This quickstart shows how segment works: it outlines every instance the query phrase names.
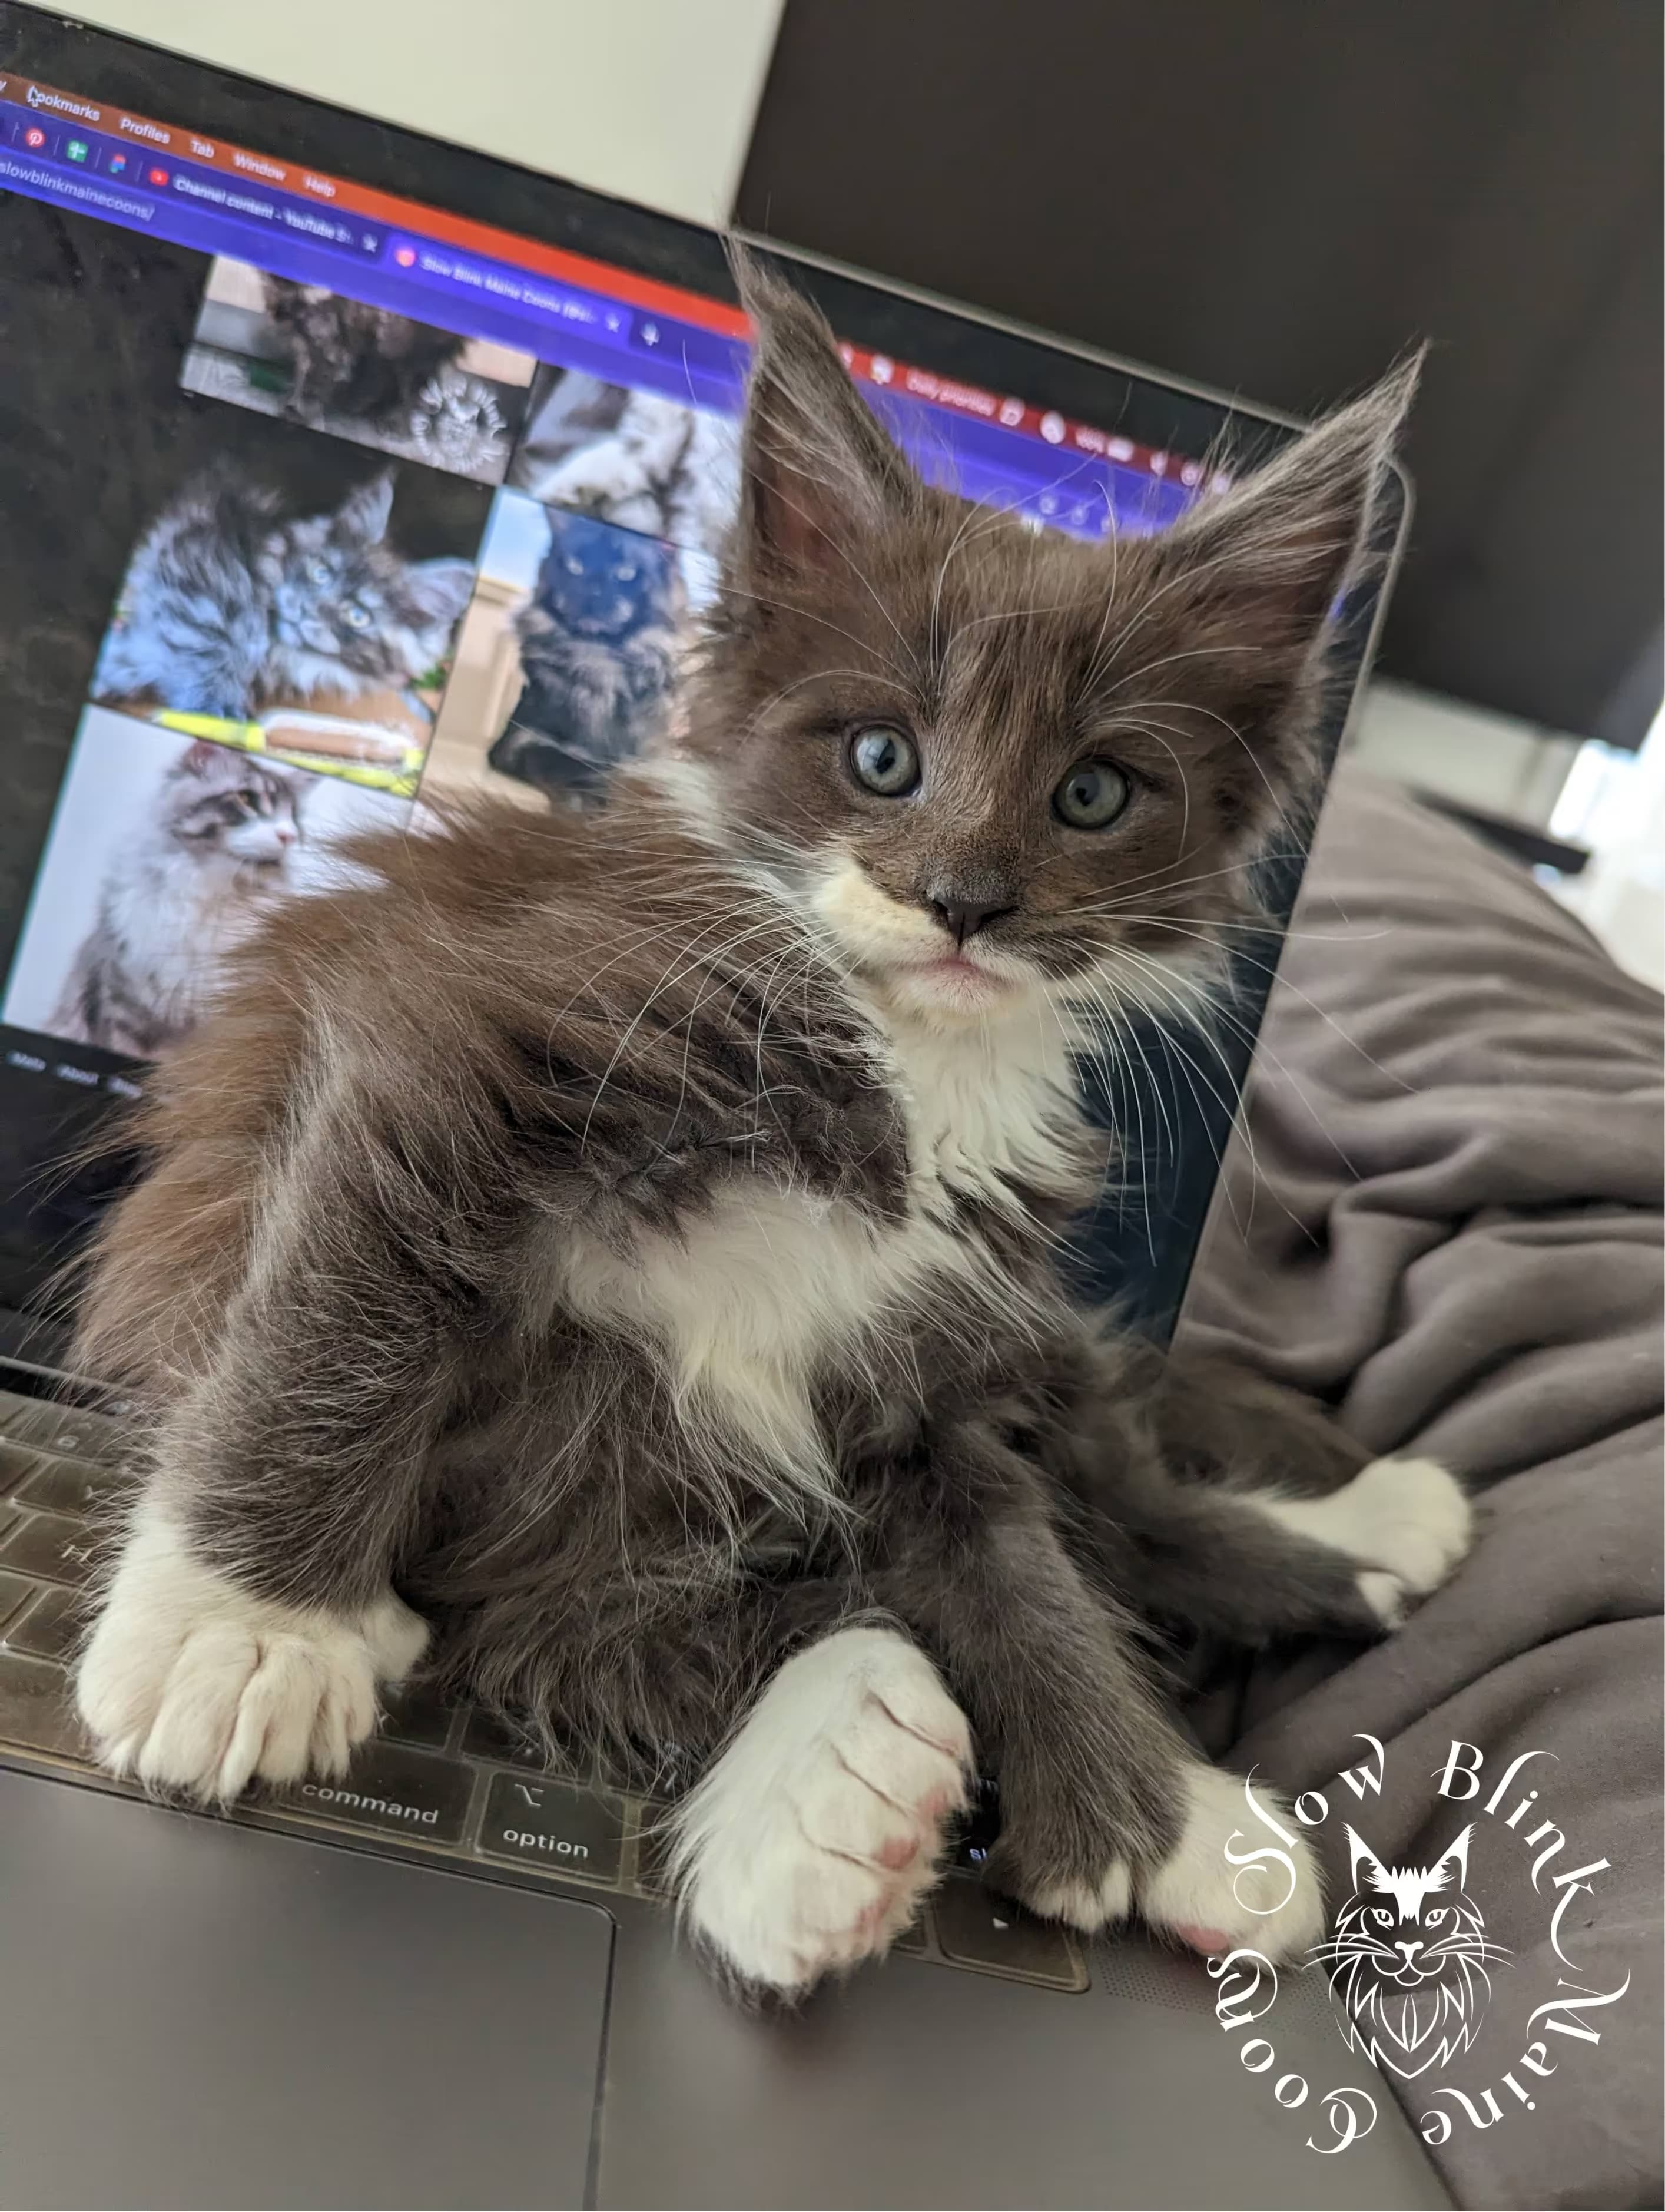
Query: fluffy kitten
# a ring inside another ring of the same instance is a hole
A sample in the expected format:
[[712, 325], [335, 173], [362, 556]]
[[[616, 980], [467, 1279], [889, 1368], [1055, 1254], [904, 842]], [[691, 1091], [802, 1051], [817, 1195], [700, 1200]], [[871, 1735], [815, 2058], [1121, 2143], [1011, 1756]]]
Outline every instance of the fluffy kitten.
[[688, 1927], [737, 1981], [789, 1993], [887, 1945], [934, 1876], [975, 1754], [998, 1781], [1003, 1826], [990, 1872], [1038, 1911], [1093, 1929], [1135, 1910], [1185, 1940], [1299, 1950], [1321, 1923], [1317, 1877], [1295, 1827], [1286, 1880], [1225, 1861], [1242, 1790], [1189, 1749], [1137, 1637], [1141, 1616], [1257, 1641], [1307, 1628], [1373, 1636], [1447, 1575], [1468, 1544], [1467, 1502], [1439, 1468], [1366, 1459], [1314, 1408], [1259, 1382], [1166, 1368], [1072, 1303], [1057, 1269], [1058, 1232], [1100, 1170], [1073, 1079], [1101, 1010], [1189, 989], [1249, 906], [1247, 861], [1307, 781], [1329, 611], [1352, 576], [1409, 380], [1396, 380], [1162, 538], [1100, 548], [1039, 536], [923, 485], [855, 393], [814, 310], [752, 276], [760, 346], [749, 398], [743, 498], [678, 759], [621, 769], [594, 816], [487, 808], [436, 835], [359, 848], [378, 883], [308, 904], [241, 956], [241, 985], [167, 1067], [146, 1111], [151, 1173], [110, 1221], [84, 1312], [82, 1358], [135, 1391], [154, 1417], [145, 1486], [78, 1678], [80, 1711], [109, 1765], [211, 1800], [342, 1763], [374, 1723], [376, 1689], [417, 1661], [639, 1770], [675, 1749], [699, 1778], [675, 1809], [673, 1859]]
[[549, 513], [550, 539], [534, 592], [515, 623], [525, 682], [510, 726], [490, 750], [493, 769], [562, 794], [596, 780], [601, 771], [637, 751], [660, 725], [676, 665], [681, 580], [671, 549], [584, 517], [555, 510]]
[[470, 564], [453, 558], [408, 562], [384, 544], [394, 493], [391, 472], [358, 486], [333, 513], [296, 518], [286, 514], [279, 495], [225, 465], [189, 483], [149, 527], [134, 556], [94, 676], [93, 696], [109, 704], [149, 699], [172, 709], [239, 719], [312, 696], [403, 690], [443, 660], [473, 585]]
[[717, 551], [732, 521], [738, 496], [738, 447], [731, 424], [724, 418], [653, 393], [627, 390], [581, 372], [560, 373], [538, 409], [516, 461], [513, 482], [544, 503], [565, 507], [637, 532], [707, 551]]
[[220, 981], [224, 957], [288, 886], [289, 856], [302, 836], [303, 781], [274, 765], [227, 747], [198, 742], [185, 750], [165, 774], [151, 806], [113, 854], [100, 891], [96, 920], [76, 954], [48, 1029], [54, 1036], [148, 1059], [176, 1045], [195, 1024]]
[[310, 285], [265, 273], [262, 279], [269, 321], [283, 339], [294, 367], [287, 410], [306, 420], [337, 413], [368, 423], [403, 428], [430, 380], [460, 356], [467, 337], [424, 325], [412, 319]]

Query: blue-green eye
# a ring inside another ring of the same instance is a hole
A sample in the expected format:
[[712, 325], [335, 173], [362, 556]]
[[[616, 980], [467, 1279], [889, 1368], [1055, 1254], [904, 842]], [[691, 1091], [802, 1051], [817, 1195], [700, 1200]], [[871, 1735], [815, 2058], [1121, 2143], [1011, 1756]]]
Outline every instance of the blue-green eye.
[[849, 757], [854, 776], [866, 789], [881, 797], [895, 798], [907, 795], [919, 781], [920, 766], [917, 747], [906, 733], [891, 726], [869, 726], [857, 732], [851, 743]]
[[1053, 808], [1060, 821], [1077, 830], [1092, 830], [1105, 828], [1124, 811], [1132, 794], [1127, 777], [1111, 763], [1100, 759], [1091, 759], [1077, 763], [1063, 780], [1053, 794]]

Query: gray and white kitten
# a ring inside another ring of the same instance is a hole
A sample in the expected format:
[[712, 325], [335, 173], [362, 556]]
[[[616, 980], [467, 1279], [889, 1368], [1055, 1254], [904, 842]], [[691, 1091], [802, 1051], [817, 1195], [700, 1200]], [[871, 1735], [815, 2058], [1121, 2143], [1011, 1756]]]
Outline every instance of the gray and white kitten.
[[191, 483], [153, 523], [134, 554], [93, 679], [93, 696], [111, 705], [149, 701], [171, 709], [238, 719], [312, 697], [405, 690], [443, 660], [473, 586], [471, 564], [451, 557], [409, 562], [384, 544], [393, 500], [393, 476], [384, 472], [355, 489], [333, 513], [289, 517], [277, 493], [225, 465]]
[[739, 450], [733, 427], [726, 419], [654, 393], [628, 390], [582, 372], [559, 374], [539, 404], [516, 459], [512, 481], [546, 505], [562, 507], [640, 533], [713, 553], [719, 549], [733, 520], [738, 496]]
[[1355, 571], [1409, 380], [1391, 381], [1164, 537], [1099, 547], [1042, 537], [923, 484], [855, 393], [820, 317], [797, 296], [748, 274], [758, 338], [740, 512], [674, 760], [621, 767], [593, 816], [486, 806], [433, 835], [358, 847], [375, 883], [296, 908], [241, 956], [242, 980], [154, 1085], [141, 1140], [154, 1165], [105, 1229], [83, 1311], [82, 1358], [134, 1391], [153, 1417], [143, 1489], [78, 1677], [80, 1712], [109, 1766], [209, 1800], [341, 1765], [374, 1724], [378, 1688], [417, 1663], [628, 1768], [680, 1784], [670, 1854], [688, 1928], [736, 1982], [790, 1994], [887, 1947], [935, 1877], [976, 1758], [998, 1784], [1002, 1826], [990, 1875], [1038, 1911], [1092, 1930], [1134, 1911], [1181, 1941], [1299, 1952], [1323, 1924], [1317, 1875], [1303, 1841], [1233, 1868], [1224, 1847], [1246, 1823], [1241, 1783], [1202, 1762], [1176, 1725], [1144, 1629], [1189, 1626], [1253, 1644], [1304, 1630], [1378, 1636], [1453, 1570], [1469, 1539], [1463, 1492], [1433, 1463], [1368, 1461], [1314, 1406], [1232, 1372], [1165, 1364], [1076, 1304], [1059, 1270], [1060, 1232], [1103, 1170], [1074, 1079], [1109, 1015], [1195, 991], [1252, 906], [1248, 863], [1309, 784], [1330, 608]]
[[227, 747], [198, 742], [184, 750], [162, 777], [153, 803], [117, 847], [101, 886], [96, 920], [78, 949], [48, 1028], [56, 1036], [148, 1060], [177, 1044], [195, 1024], [220, 981], [224, 957], [288, 888], [290, 856], [302, 836], [303, 781], [278, 767]]

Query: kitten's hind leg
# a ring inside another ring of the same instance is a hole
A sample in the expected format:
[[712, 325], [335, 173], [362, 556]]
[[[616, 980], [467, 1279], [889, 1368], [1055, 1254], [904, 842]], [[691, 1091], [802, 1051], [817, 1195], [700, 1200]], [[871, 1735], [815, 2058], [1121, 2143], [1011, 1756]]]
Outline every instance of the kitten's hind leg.
[[1373, 1637], [1392, 1628], [1454, 1572], [1473, 1541], [1473, 1508], [1458, 1480], [1430, 1459], [1373, 1459], [1310, 1401], [1220, 1363], [1172, 1359], [1155, 1389], [1132, 1406], [1102, 1402], [1080, 1413], [1061, 1468], [1084, 1510], [1077, 1533], [1099, 1571], [1140, 1609], [1251, 1647], [1294, 1634], [1330, 1632]]
[[969, 1726], [923, 1653], [895, 1629], [869, 1626], [840, 1628], [787, 1661], [765, 1689], [723, 1753], [673, 1814], [671, 1863], [687, 1925], [722, 1968], [744, 1987], [790, 1996], [802, 1993], [824, 1975], [886, 1951], [937, 1876], [946, 1820], [966, 1804], [972, 1751]]

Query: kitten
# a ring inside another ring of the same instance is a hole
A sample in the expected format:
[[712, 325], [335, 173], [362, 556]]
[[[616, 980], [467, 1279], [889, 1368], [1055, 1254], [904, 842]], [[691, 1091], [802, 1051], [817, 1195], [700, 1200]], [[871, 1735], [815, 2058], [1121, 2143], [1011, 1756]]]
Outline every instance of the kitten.
[[282, 338], [294, 368], [286, 410], [305, 421], [337, 413], [371, 425], [404, 428], [426, 386], [439, 372], [456, 362], [468, 344], [467, 337], [424, 325], [403, 315], [339, 295], [327, 289], [264, 273], [262, 277], [268, 320]]
[[1283, 1880], [1226, 1863], [1242, 1788], [1187, 1747], [1140, 1627], [1186, 1622], [1252, 1644], [1305, 1630], [1376, 1636], [1451, 1572], [1469, 1540], [1467, 1500], [1440, 1468], [1369, 1458], [1303, 1400], [1225, 1372], [1167, 1365], [1075, 1305], [1059, 1273], [1059, 1233], [1103, 1170], [1074, 1077], [1105, 1016], [1197, 990], [1252, 905], [1249, 861], [1309, 787], [1329, 611], [1355, 574], [1409, 378], [1395, 379], [1163, 537], [1102, 547], [1041, 536], [924, 485], [858, 398], [809, 304], [749, 270], [746, 300], [758, 325], [741, 505], [675, 757], [616, 769], [597, 812], [471, 810], [439, 834], [359, 846], [378, 882], [294, 910], [239, 957], [240, 984], [153, 1085], [142, 1139], [153, 1168], [105, 1229], [82, 1316], [82, 1360], [132, 1390], [154, 1418], [142, 1494], [78, 1678], [79, 1709], [107, 1765], [212, 1801], [342, 1763], [374, 1723], [377, 1689], [418, 1662], [640, 1778], [679, 1786], [669, 1854], [687, 1928], [736, 1983], [790, 1994], [887, 1947], [935, 1876], [974, 1755], [998, 1783], [1002, 1824], [990, 1875], [1040, 1912], [1092, 1930], [1135, 1911], [1184, 1941], [1300, 1951], [1322, 1925], [1318, 1878], [1296, 1826]]
[[491, 767], [560, 795], [594, 781], [600, 771], [639, 750], [662, 722], [676, 665], [681, 586], [673, 552], [666, 546], [557, 509], [549, 513], [550, 539], [532, 596], [515, 622], [525, 682], [509, 727], [490, 750]]
[[152, 700], [170, 709], [239, 719], [322, 694], [358, 696], [414, 684], [443, 662], [473, 585], [471, 564], [455, 558], [408, 562], [384, 544], [393, 500], [393, 477], [385, 472], [357, 487], [334, 512], [298, 518], [287, 515], [278, 494], [225, 465], [189, 483], [150, 526], [134, 556], [93, 679], [93, 696], [109, 704]]
[[47, 1028], [55, 1036], [148, 1060], [177, 1045], [199, 1018], [218, 986], [225, 956], [288, 889], [290, 856], [302, 836], [303, 781], [277, 766], [230, 748], [200, 742], [187, 748], [164, 775], [152, 805], [112, 856], [100, 890], [96, 921], [79, 948]]
[[1383, 1864], [1349, 1826], [1353, 1892], [1337, 1913], [1334, 1937], [1313, 1953], [1328, 1971], [1332, 1991], [1341, 2003], [1348, 2045], [1407, 2081], [1447, 2063], [1473, 2045], [1483, 2022], [1492, 1990], [1487, 1965], [1506, 1960], [1507, 1954], [1486, 1938], [1483, 1916], [1468, 1893], [1468, 1856], [1473, 1827], [1463, 1829], [1438, 1861], [1420, 1868], [1391, 1868]]
[[518, 458], [514, 481], [544, 503], [567, 507], [633, 531], [706, 551], [717, 550], [732, 521], [738, 496], [738, 447], [731, 425], [724, 418], [647, 392], [633, 392], [582, 373], [567, 373], [554, 385]]

